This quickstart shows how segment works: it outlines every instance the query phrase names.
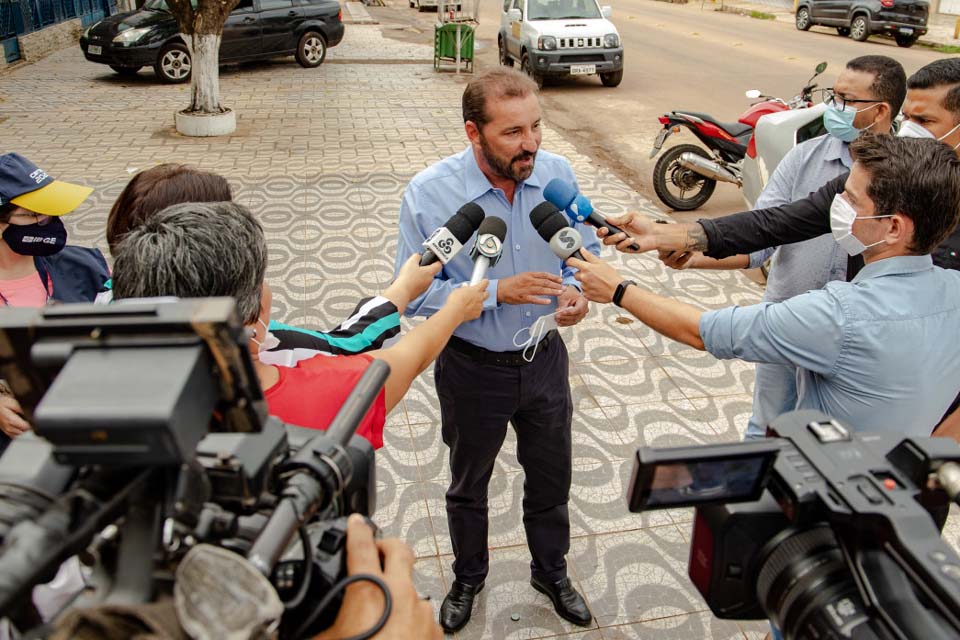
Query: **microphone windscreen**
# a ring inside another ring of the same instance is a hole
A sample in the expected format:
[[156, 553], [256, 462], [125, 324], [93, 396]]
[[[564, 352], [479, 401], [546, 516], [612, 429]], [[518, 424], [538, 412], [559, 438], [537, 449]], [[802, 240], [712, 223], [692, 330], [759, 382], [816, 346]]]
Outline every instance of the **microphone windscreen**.
[[559, 211], [555, 205], [549, 202], [543, 202], [534, 207], [529, 216], [532, 224], [536, 230], [545, 220]]
[[555, 178], [550, 181], [544, 189], [543, 194], [544, 198], [561, 210], [567, 208], [574, 200], [577, 197], [578, 193], [571, 183]]
[[566, 217], [557, 212], [542, 223], [536, 230], [542, 238], [548, 242], [552, 239], [554, 235], [564, 228], [570, 227]]
[[468, 219], [474, 231], [478, 228], [485, 217], [485, 212], [479, 205], [474, 202], [468, 202], [459, 209], [457, 213]]
[[[461, 244], [465, 244], [482, 223], [485, 215], [482, 209], [474, 203], [468, 203], [449, 219], [444, 225], [457, 239]], [[477, 216], [477, 211], [479, 211], [479, 219]]]
[[492, 234], [502, 242], [504, 241], [507, 231], [507, 226], [504, 220], [495, 216], [489, 216], [484, 219], [480, 225], [478, 231], [478, 236], [488, 234]]

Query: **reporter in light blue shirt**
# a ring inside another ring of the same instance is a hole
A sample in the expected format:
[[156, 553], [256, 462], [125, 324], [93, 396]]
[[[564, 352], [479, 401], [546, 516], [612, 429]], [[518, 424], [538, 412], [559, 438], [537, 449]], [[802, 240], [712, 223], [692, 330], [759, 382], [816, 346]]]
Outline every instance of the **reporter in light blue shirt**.
[[[863, 254], [866, 266], [852, 282], [836, 282], [783, 302], [728, 308], [707, 312], [630, 286], [621, 304], [656, 331], [722, 358], [793, 365], [798, 368], [798, 409], [818, 409], [859, 430], [896, 432], [908, 436], [929, 436], [957, 394], [960, 379], [960, 273], [933, 266], [930, 252], [952, 231], [960, 217], [960, 164], [951, 148], [933, 141], [869, 135], [850, 145], [855, 161], [843, 194], [837, 196], [830, 211], [833, 236], [851, 255]], [[620, 279], [607, 264], [592, 260], [590, 265], [576, 262], [587, 298], [603, 302]]]

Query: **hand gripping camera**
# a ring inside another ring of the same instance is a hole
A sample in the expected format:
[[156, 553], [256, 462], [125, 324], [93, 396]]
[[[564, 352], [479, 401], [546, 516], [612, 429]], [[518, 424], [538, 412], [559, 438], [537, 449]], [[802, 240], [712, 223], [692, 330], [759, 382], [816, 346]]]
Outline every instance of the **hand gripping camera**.
[[716, 617], [731, 619], [771, 619], [788, 639], [896, 639], [929, 640], [960, 637], [960, 558], [942, 539], [930, 511], [939, 504], [943, 509], [960, 495], [960, 447], [948, 438], [904, 438], [891, 433], [856, 433], [817, 411], [801, 411], [782, 416], [769, 427], [766, 440], [701, 447], [638, 450], [628, 499], [630, 511], [696, 506], [688, 573]]

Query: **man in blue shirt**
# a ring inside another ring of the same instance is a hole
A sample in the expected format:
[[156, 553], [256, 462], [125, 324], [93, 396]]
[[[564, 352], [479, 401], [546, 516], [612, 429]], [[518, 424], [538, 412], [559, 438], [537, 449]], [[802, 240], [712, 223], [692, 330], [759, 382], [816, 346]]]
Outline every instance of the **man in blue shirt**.
[[[580, 321], [589, 309], [574, 279], [574, 270], [565, 266], [538, 234], [529, 219], [530, 210], [544, 201], [542, 189], [554, 177], [576, 184], [572, 168], [562, 157], [539, 150], [541, 111], [535, 85], [527, 76], [507, 68], [497, 68], [474, 79], [465, 90], [462, 103], [469, 148], [424, 170], [411, 181], [403, 197], [400, 214], [397, 268], [454, 212], [467, 202], [477, 203], [487, 215], [500, 217], [508, 224], [501, 260], [488, 271], [489, 295], [480, 319], [460, 326], [435, 364], [435, 381], [440, 402], [443, 441], [450, 449], [451, 482], [446, 496], [448, 520], [455, 558], [452, 568], [456, 578], [441, 608], [440, 623], [450, 633], [468, 623], [474, 598], [481, 591], [488, 569], [487, 486], [510, 421], [516, 430], [519, 461], [524, 470], [524, 524], [531, 555], [532, 586], [549, 597], [560, 615], [575, 624], [588, 625], [593, 616], [567, 577], [565, 556], [569, 550], [568, 500], [571, 477], [571, 427], [573, 406], [569, 384], [568, 354], [560, 336], [548, 326], [570, 326]], [[470, 280], [473, 264], [466, 249], [446, 264], [429, 291], [409, 304], [405, 314], [428, 316], [436, 312], [453, 289]], [[596, 252], [600, 246], [593, 231], [583, 228], [585, 245]], [[518, 336], [530, 333], [530, 350], [519, 350]]]
[[[893, 119], [900, 111], [907, 91], [905, 71], [899, 62], [887, 56], [870, 55], [852, 59], [838, 76], [833, 88], [824, 90], [828, 108], [823, 118], [828, 134], [800, 143], [786, 154], [755, 204], [757, 209], [780, 206], [805, 198], [831, 180], [848, 172], [852, 164], [848, 146], [863, 133], [890, 134]], [[668, 254], [663, 258], [666, 265], [678, 268], [757, 268], [772, 256], [772, 266], [762, 301], [780, 302], [811, 290], [823, 288], [828, 282], [846, 280], [848, 255], [828, 233], [818, 238], [719, 260], [696, 254]], [[747, 438], [764, 437], [767, 424], [796, 405], [796, 367], [787, 364], [757, 363], [754, 387], [753, 410], [747, 429]]]
[[888, 431], [910, 436], [929, 436], [956, 395], [956, 382], [960, 377], [960, 272], [933, 266], [930, 252], [956, 227], [960, 214], [960, 162], [950, 148], [936, 141], [867, 135], [850, 146], [855, 162], [842, 193], [837, 195], [830, 212], [833, 237], [852, 255], [862, 254], [866, 265], [851, 282], [831, 282], [824, 288], [780, 302], [728, 308], [707, 312], [648, 292], [622, 280], [612, 268], [589, 255], [589, 263], [572, 260], [590, 301], [615, 301], [658, 332], [722, 358], [797, 366], [797, 409], [818, 409], [859, 430]]

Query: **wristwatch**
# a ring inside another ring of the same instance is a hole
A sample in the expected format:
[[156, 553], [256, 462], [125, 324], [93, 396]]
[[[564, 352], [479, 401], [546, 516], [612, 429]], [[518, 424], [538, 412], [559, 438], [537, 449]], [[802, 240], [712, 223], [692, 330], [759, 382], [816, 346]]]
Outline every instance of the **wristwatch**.
[[616, 306], [621, 307], [621, 302], [624, 295], [628, 287], [632, 285], [637, 286], [636, 282], [632, 280], [625, 280], [618, 285], [612, 297], [612, 301]]

